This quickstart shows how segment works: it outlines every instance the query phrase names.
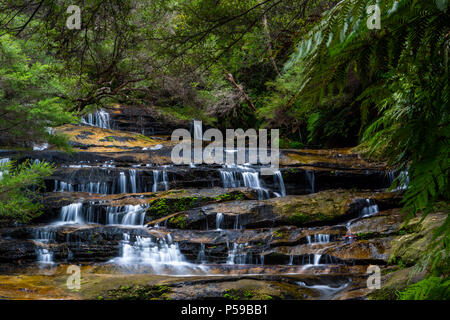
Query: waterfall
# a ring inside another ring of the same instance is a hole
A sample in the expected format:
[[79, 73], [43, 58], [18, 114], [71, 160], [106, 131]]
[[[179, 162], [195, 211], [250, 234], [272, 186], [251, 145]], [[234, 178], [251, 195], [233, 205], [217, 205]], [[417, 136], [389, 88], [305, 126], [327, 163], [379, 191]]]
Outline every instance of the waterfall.
[[52, 264], [54, 263], [53, 258], [54, 260], [54, 256], [53, 252], [48, 249], [44, 248], [38, 248], [37, 251], [37, 261], [40, 263], [48, 264]]
[[154, 239], [151, 237], [147, 237], [135, 236], [134, 242], [131, 235], [127, 233], [124, 233], [124, 238], [120, 245], [121, 256], [110, 260], [111, 263], [128, 266], [147, 266], [152, 268], [155, 273], [160, 274], [186, 274], [186, 272], [197, 269], [205, 271], [204, 267], [186, 262], [185, 258], [181, 252], [177, 243], [174, 243], [169, 233], [166, 239]]
[[104, 194], [108, 194], [109, 192], [108, 184], [105, 182], [92, 182], [88, 183], [80, 185], [80, 188], [79, 188], [81, 192], [97, 193]]
[[[374, 199], [364, 199], [366, 205], [361, 209], [361, 211], [359, 216], [360, 217], [349, 220], [346, 224], [347, 231], [350, 231], [351, 226], [353, 223], [361, 218], [364, 218], [372, 216], [378, 213], [379, 212], [379, 208]], [[350, 238], [349, 240], [351, 241], [354, 239]]]
[[62, 192], [66, 191], [73, 192], [75, 191], [92, 193], [107, 194], [111, 193], [108, 185], [107, 182], [91, 182], [83, 184], [75, 185], [75, 186], [69, 183], [62, 181], [55, 180], [54, 183], [54, 192]]
[[119, 213], [120, 207], [116, 206], [117, 207], [107, 207], [106, 213], [107, 215], [107, 224], [113, 225], [118, 224], [119, 224], [119, 217], [120, 217]]
[[168, 176], [166, 171], [153, 170], [153, 181], [152, 192], [156, 192], [159, 191], [159, 186], [162, 185], [165, 192], [166, 191], [169, 189], [169, 185]]
[[223, 165], [228, 170], [220, 170], [220, 173], [224, 189], [225, 188], [234, 188], [243, 186], [249, 188], [256, 190], [259, 200], [268, 199], [270, 196], [269, 190], [263, 187], [259, 176], [259, 172], [251, 168], [243, 166], [233, 165]]
[[101, 128], [110, 129], [110, 117], [109, 113], [102, 109], [101, 109], [93, 113], [89, 114], [83, 117], [82, 118], [82, 123], [85, 124], [92, 126], [100, 127]]
[[68, 183], [61, 181], [55, 180], [54, 183], [54, 192], [73, 191], [74, 191], [74, 189], [72, 185]]
[[[232, 250], [228, 249], [227, 264], [233, 265], [236, 264], [246, 264], [247, 257], [247, 253], [244, 252], [244, 247], [248, 245], [248, 243], [243, 243], [237, 244], [239, 243], [233, 243]], [[229, 245], [227, 242], [227, 247], [229, 247]]]
[[269, 198], [269, 192], [268, 190], [261, 187], [261, 185], [258, 172], [242, 172], [243, 182], [244, 180], [244, 186], [256, 190], [258, 195], [258, 199], [265, 199]]
[[320, 263], [320, 260], [322, 255], [320, 254], [314, 254], [314, 263], [312, 264], [317, 265], [321, 264]]
[[312, 235], [308, 235], [306, 236], [307, 242], [308, 244], [319, 243], [329, 243], [330, 241], [330, 235], [328, 234], [316, 234]]
[[239, 178], [237, 176], [236, 172], [221, 170], [220, 169], [220, 173], [224, 189], [225, 188], [233, 188], [238, 187], [240, 186], [239, 182]]
[[[53, 231], [46, 229], [42, 229], [40, 228], [34, 231], [34, 240], [44, 244], [48, 244], [50, 241], [54, 241], [56, 238], [56, 233]], [[36, 250], [37, 260], [39, 263], [48, 264], [53, 264], [54, 262], [54, 253], [50, 250], [48, 248], [40, 247], [36, 247]]]
[[127, 184], [126, 177], [124, 172], [120, 172], [119, 181], [119, 187], [120, 193], [126, 193], [127, 191]]
[[290, 256], [288, 265], [293, 265], [293, 260], [294, 256], [291, 254]]
[[306, 170], [305, 169], [305, 174], [310, 184], [311, 192], [311, 193], [315, 193], [315, 175], [314, 171]]
[[81, 224], [83, 223], [82, 212], [82, 203], [72, 203], [72, 204], [65, 206], [61, 208], [60, 220], [63, 222], [72, 223], [76, 223]]
[[367, 206], [362, 209], [361, 212], [361, 217], [368, 217], [374, 215], [379, 212], [379, 208], [375, 201], [370, 199], [365, 199]]
[[144, 223], [147, 206], [141, 205], [127, 205], [123, 207], [118, 206], [114, 207], [107, 207], [106, 212], [107, 216], [106, 223], [110, 225], [143, 225]]
[[221, 230], [220, 227], [224, 217], [223, 213], [217, 213], [216, 216], [216, 230]]
[[124, 225], [142, 225], [144, 224], [145, 214], [146, 209], [143, 209], [141, 205], [129, 205], [125, 206], [125, 213], [122, 220], [121, 224]]
[[274, 179], [278, 186], [279, 186], [280, 190], [280, 194], [282, 197], [286, 196], [286, 191], [285, 186], [281, 172], [282, 171], [277, 170], [274, 175]]
[[205, 264], [206, 262], [205, 245], [206, 244], [202, 243], [200, 245], [200, 249], [197, 259], [197, 261], [201, 263], [201, 264]]
[[130, 179], [131, 191], [133, 193], [137, 193], [136, 173], [136, 170], [134, 169], [130, 169], [129, 172]]
[[106, 218], [100, 207], [96, 207], [92, 201], [90, 204], [85, 206], [81, 203], [74, 203], [61, 208], [60, 222], [67, 223], [75, 223], [79, 224], [92, 223], [103, 223], [107, 225], [131, 225], [136, 226], [143, 225], [144, 223], [146, 213], [147, 205], [136, 205], [114, 206], [110, 206], [106, 207]]

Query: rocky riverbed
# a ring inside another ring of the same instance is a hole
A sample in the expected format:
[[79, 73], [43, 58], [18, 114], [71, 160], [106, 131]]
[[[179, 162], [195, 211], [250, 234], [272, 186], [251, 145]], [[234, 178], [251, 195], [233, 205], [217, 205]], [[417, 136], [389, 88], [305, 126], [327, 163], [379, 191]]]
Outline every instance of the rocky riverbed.
[[[15, 299], [350, 299], [387, 298], [406, 285], [410, 268], [419, 258], [430, 239], [431, 231], [443, 221], [445, 214], [431, 214], [420, 226], [417, 219], [407, 222], [400, 203], [402, 190], [391, 191], [387, 189], [397, 173], [389, 171], [384, 164], [367, 162], [350, 149], [324, 150], [280, 150], [280, 169], [274, 176], [260, 176], [258, 166], [187, 165], [175, 166], [169, 161], [172, 145], [163, 126], [155, 124], [155, 118], [142, 116], [134, 109], [126, 113], [110, 110], [112, 120], [104, 115], [94, 115], [79, 125], [68, 125], [55, 130], [68, 134], [77, 152], [71, 155], [55, 150], [31, 151], [2, 151], [0, 157], [5, 159], [49, 161], [57, 165], [56, 171], [45, 182], [43, 214], [28, 225], [19, 225], [3, 220], [0, 225], [0, 298]], [[380, 266], [382, 274], [382, 288], [377, 291], [367, 288], [367, 268], [371, 265]], [[81, 283], [78, 291], [67, 288], [67, 268], [71, 265], [81, 266]]]

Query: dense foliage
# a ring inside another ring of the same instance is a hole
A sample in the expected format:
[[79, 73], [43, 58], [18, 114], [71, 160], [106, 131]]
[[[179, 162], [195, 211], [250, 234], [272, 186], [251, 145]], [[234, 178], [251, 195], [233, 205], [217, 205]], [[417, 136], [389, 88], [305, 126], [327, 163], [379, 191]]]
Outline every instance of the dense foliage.
[[67, 111], [67, 101], [63, 98], [66, 94], [68, 84], [57, 74], [59, 65], [51, 61], [47, 62], [45, 57], [40, 57], [35, 54], [37, 43], [31, 40], [26, 44], [24, 40], [16, 39], [8, 35], [3, 35], [0, 39], [0, 120], [1, 144], [8, 145], [30, 146], [34, 143], [42, 143], [49, 142], [60, 146], [64, 145], [65, 138], [51, 133], [50, 128], [70, 122], [76, 121], [71, 113]]
[[[395, 0], [377, 1], [381, 11], [381, 29], [369, 29], [371, 14], [366, 9], [376, 1], [362, 0], [324, 1], [288, 0], [215, 1], [211, 0], [139, 0], [82, 0], [81, 30], [69, 30], [66, 26], [66, 1], [1, 0], [0, 6], [0, 135], [3, 145], [50, 142], [62, 146], [65, 139], [49, 133], [47, 128], [74, 121], [79, 114], [113, 102], [157, 106], [161, 111], [183, 119], [195, 117], [218, 127], [280, 127], [282, 132], [281, 147], [318, 146], [322, 147], [359, 146], [359, 150], [368, 156], [385, 160], [400, 174], [392, 187], [402, 186], [409, 180], [404, 197], [404, 207], [410, 214], [424, 217], [435, 208], [438, 201], [449, 202], [449, 155], [450, 147], [448, 62], [450, 41], [448, 0]], [[450, 245], [450, 222], [449, 217], [438, 231], [424, 263], [434, 277], [400, 294], [400, 298], [423, 297], [423, 294], [412, 294], [413, 290], [441, 285], [434, 276], [447, 274]]]
[[24, 223], [28, 222], [39, 215], [42, 205], [40, 201], [42, 197], [38, 190], [42, 187], [44, 177], [51, 175], [53, 171], [53, 167], [47, 163], [31, 163], [27, 161], [20, 164], [16, 164], [12, 161], [0, 164], [0, 219], [9, 219]]

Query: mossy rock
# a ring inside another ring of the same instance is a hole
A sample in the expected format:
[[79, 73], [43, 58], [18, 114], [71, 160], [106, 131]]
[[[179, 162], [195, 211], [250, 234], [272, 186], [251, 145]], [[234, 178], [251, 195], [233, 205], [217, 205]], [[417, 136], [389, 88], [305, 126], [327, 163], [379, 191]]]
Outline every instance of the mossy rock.
[[[210, 203], [249, 199], [245, 193], [235, 190], [233, 191], [215, 196], [180, 196], [180, 194], [176, 192], [170, 191], [166, 193], [160, 198], [149, 201], [149, 207], [147, 210], [147, 216], [153, 220], [164, 217], [173, 213], [186, 211]], [[176, 223], [181, 223], [181, 220]]]
[[167, 286], [162, 285], [152, 286], [147, 286], [137, 285], [132, 287], [128, 286], [122, 286], [118, 289], [109, 290], [108, 294], [112, 299], [119, 300], [168, 300], [171, 292], [171, 288]]
[[170, 229], [171, 228], [185, 229], [187, 225], [187, 219], [186, 215], [181, 214], [171, 218], [167, 221], [167, 225]]
[[402, 232], [390, 242], [391, 247], [389, 259], [390, 263], [395, 263], [400, 261], [407, 266], [413, 265], [419, 261], [427, 252], [429, 246], [432, 241], [434, 230], [442, 224], [446, 218], [446, 214], [433, 213], [427, 216], [421, 224], [418, 224], [421, 218], [416, 218], [410, 221], [405, 227], [400, 230], [404, 230], [404, 234]]

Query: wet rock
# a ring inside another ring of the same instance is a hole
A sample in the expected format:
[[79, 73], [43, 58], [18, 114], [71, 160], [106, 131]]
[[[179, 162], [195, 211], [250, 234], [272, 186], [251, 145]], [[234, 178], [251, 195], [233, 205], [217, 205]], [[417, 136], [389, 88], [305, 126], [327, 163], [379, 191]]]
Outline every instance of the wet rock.
[[261, 201], [236, 201], [227, 203], [208, 205], [198, 209], [190, 210], [186, 217], [186, 227], [190, 229], [205, 229], [207, 223], [209, 228], [213, 227], [216, 214], [221, 212], [224, 216], [224, 228], [245, 227], [245, 228], [266, 227], [285, 225], [307, 226], [336, 224], [359, 216], [362, 210], [367, 204], [366, 199], [374, 199], [381, 211], [392, 206], [399, 206], [399, 196], [394, 193], [374, 193], [354, 192], [346, 190], [336, 190], [334, 191], [325, 191], [310, 195], [296, 196], [289, 196]]
[[358, 235], [359, 238], [370, 238], [384, 236], [388, 235], [393, 234], [399, 231], [405, 219], [405, 213], [400, 210], [402, 209], [398, 208], [383, 211], [374, 216], [368, 217], [354, 222], [350, 225], [348, 229], [348, 233]]
[[2, 239], [0, 242], [0, 261], [1, 263], [16, 261], [14, 262], [23, 261], [36, 261], [37, 257], [37, 254], [35, 250], [35, 246], [33, 242], [28, 240], [18, 239], [14, 239], [6, 240]]
[[69, 136], [69, 140], [73, 146], [84, 149], [88, 149], [96, 147], [99, 148], [111, 148], [134, 149], [150, 148], [163, 142], [159, 141], [155, 141], [150, 138], [137, 134], [113, 130], [91, 126], [77, 125], [68, 124], [63, 126], [55, 128], [56, 132]]
[[170, 299], [178, 300], [179, 299], [218, 299], [241, 300], [262, 300], [285, 299], [290, 299], [303, 300], [315, 294], [294, 284], [274, 281], [268, 281], [253, 279], [231, 279], [227, 281], [219, 281], [203, 283], [178, 286], [174, 287], [170, 295]]

